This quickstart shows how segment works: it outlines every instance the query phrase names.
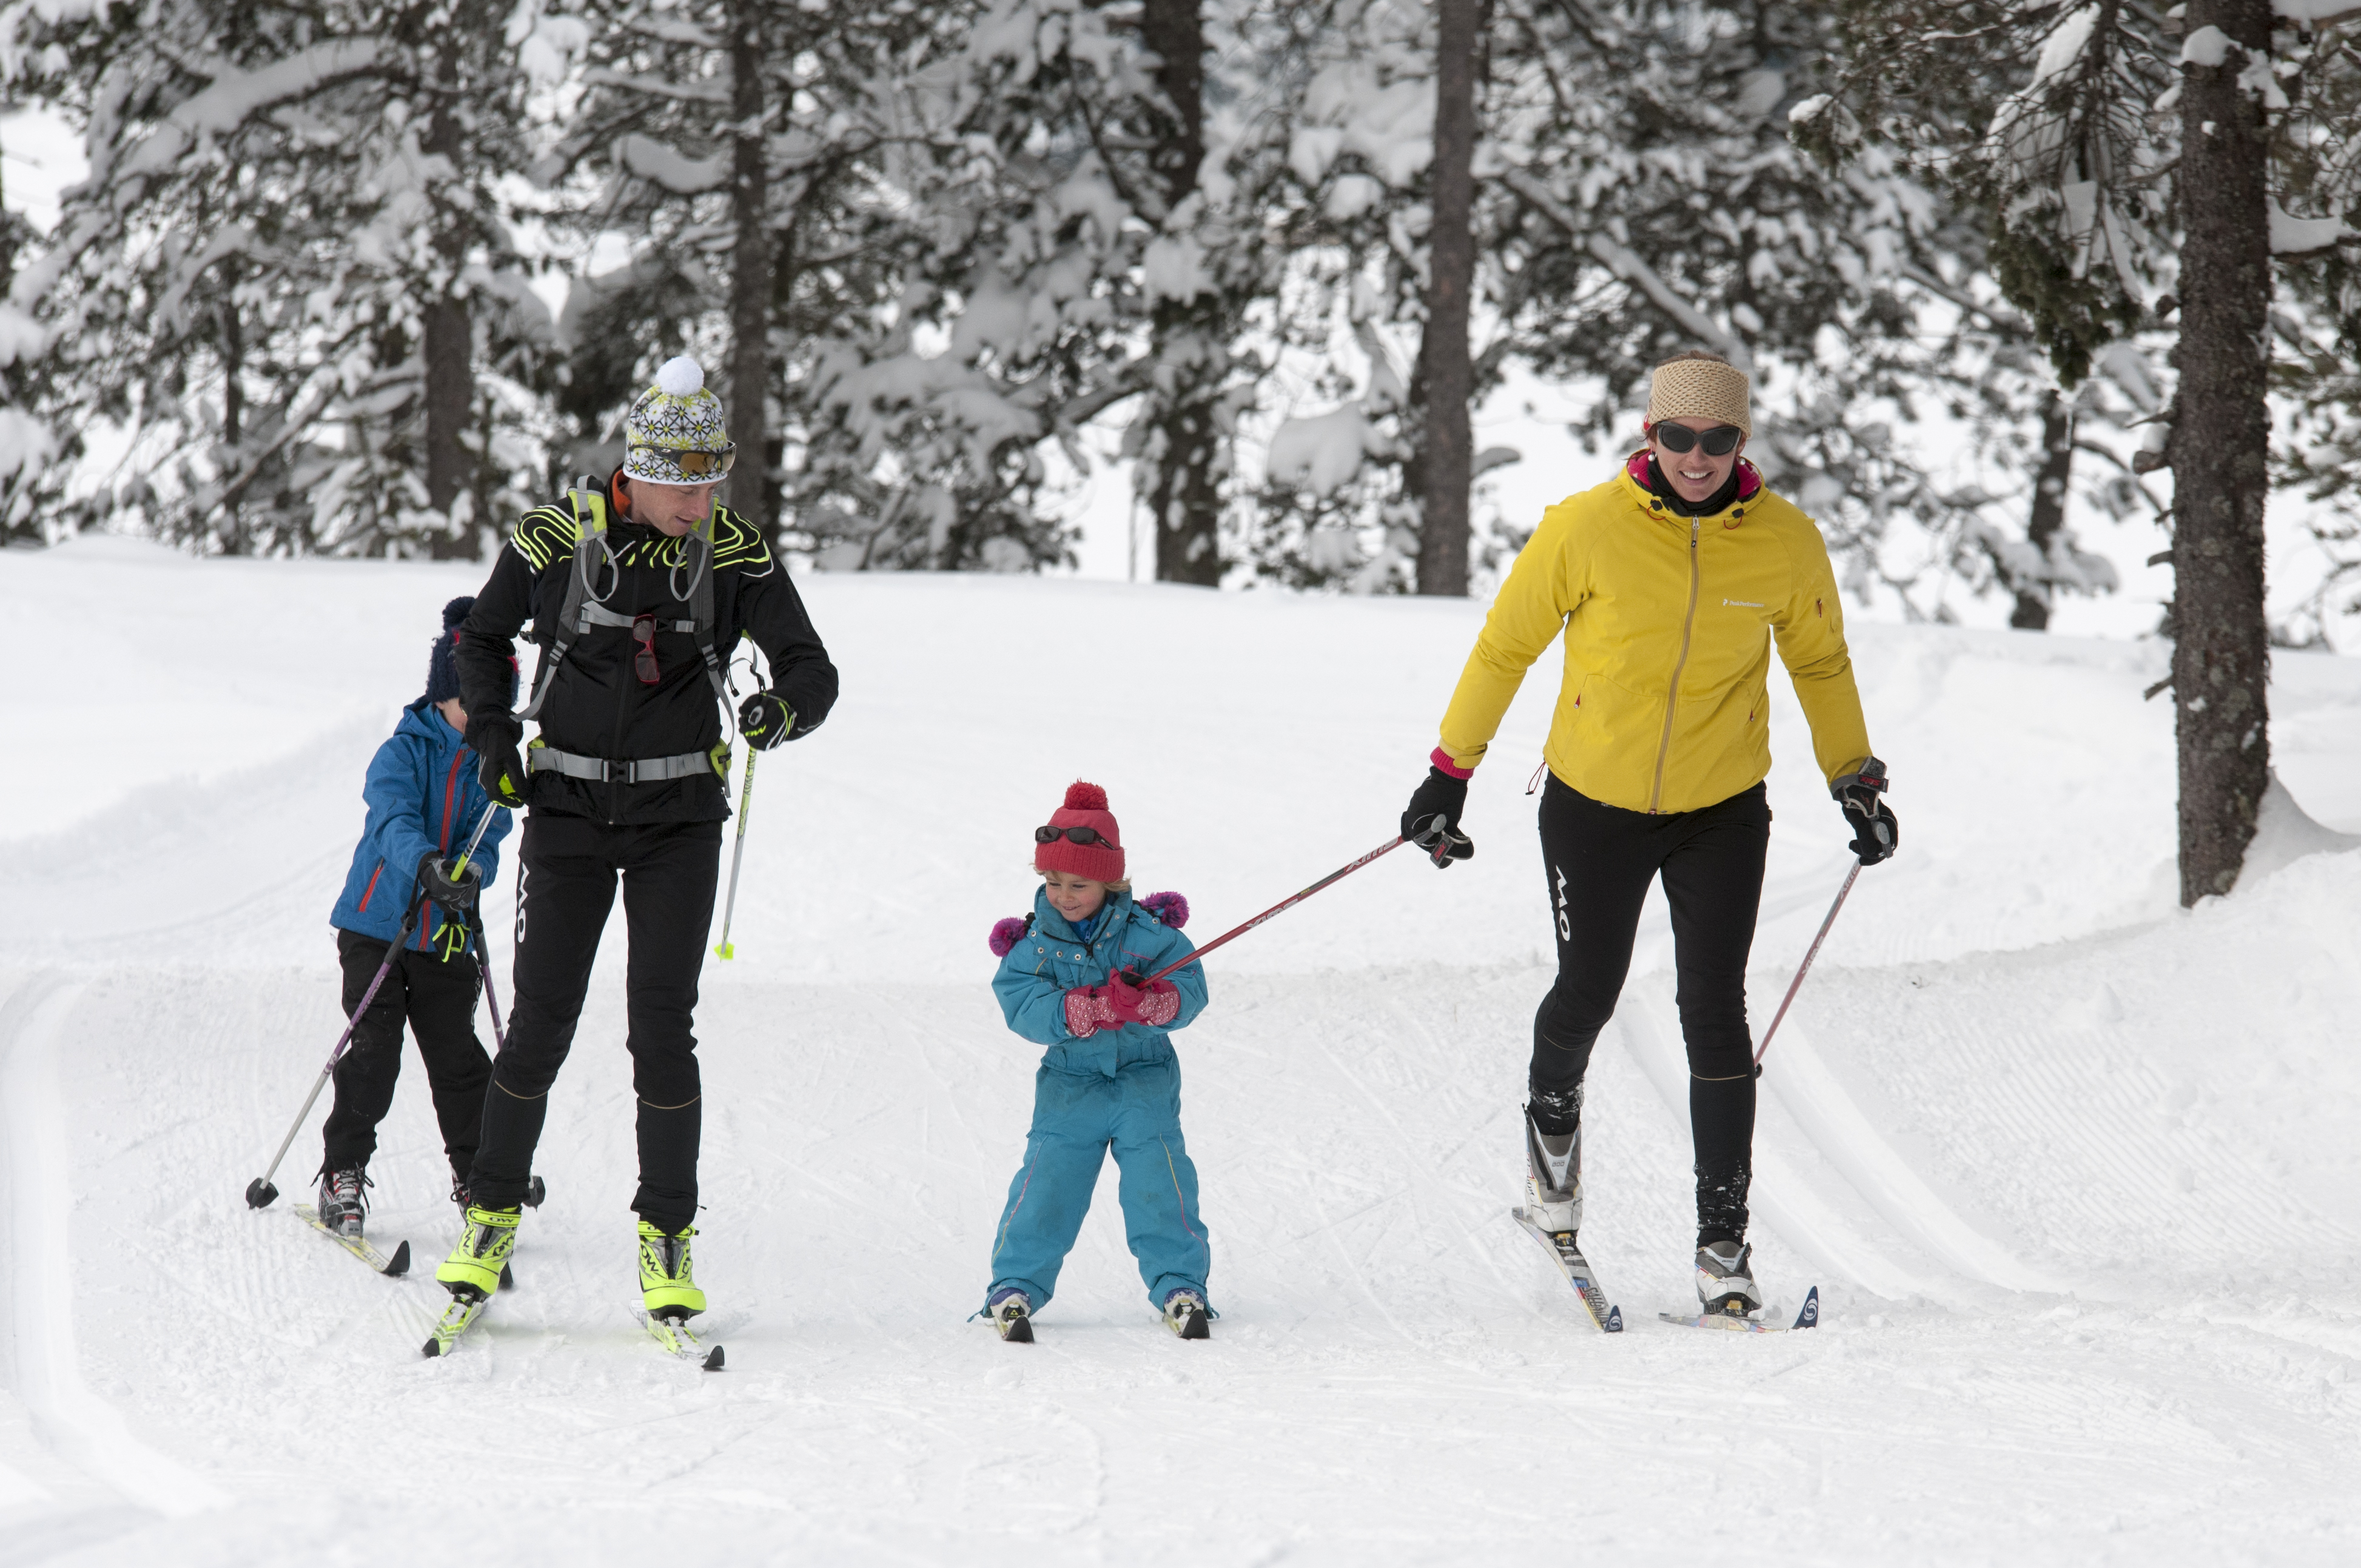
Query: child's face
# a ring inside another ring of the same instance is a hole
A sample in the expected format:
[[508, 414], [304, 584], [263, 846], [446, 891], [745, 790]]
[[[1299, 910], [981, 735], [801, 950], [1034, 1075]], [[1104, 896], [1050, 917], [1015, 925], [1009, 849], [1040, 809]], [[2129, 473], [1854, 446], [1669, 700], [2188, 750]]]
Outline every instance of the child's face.
[[1090, 919], [1102, 908], [1107, 894], [1107, 884], [1059, 871], [1043, 872], [1048, 899], [1061, 916], [1071, 923]]

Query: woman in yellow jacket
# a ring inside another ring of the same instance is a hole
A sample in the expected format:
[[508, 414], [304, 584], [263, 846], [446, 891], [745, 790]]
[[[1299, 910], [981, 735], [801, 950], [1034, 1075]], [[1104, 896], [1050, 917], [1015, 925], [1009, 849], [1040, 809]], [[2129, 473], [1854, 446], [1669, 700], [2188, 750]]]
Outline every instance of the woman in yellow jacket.
[[1744, 976], [1761, 895], [1770, 816], [1765, 797], [1769, 657], [1775, 644], [1810, 726], [1818, 764], [1856, 835], [1851, 847], [1864, 865], [1890, 857], [1899, 838], [1881, 764], [1871, 752], [1826, 545], [1810, 518], [1769, 489], [1741, 455], [1751, 427], [1747, 377], [1725, 360], [1692, 352], [1654, 369], [1647, 415], [1648, 444], [1610, 481], [1550, 507], [1504, 582], [1447, 708], [1430, 771], [1403, 816], [1402, 831], [1444, 867], [1474, 852], [1459, 824], [1467, 784], [1530, 665], [1564, 630], [1565, 674], [1548, 740], [1540, 830], [1558, 945], [1559, 974], [1537, 1013], [1525, 1127], [1531, 1213], [1567, 1258], [1579, 1262], [1581, 1085], [1594, 1042], [1618, 1001], [1647, 886], [1661, 874], [1674, 924], [1678, 1003], [1687, 1051], [1698, 1214], [1697, 1287], [1707, 1310], [1743, 1313], [1761, 1308], [1745, 1241], [1756, 1075], [1745, 1009]]

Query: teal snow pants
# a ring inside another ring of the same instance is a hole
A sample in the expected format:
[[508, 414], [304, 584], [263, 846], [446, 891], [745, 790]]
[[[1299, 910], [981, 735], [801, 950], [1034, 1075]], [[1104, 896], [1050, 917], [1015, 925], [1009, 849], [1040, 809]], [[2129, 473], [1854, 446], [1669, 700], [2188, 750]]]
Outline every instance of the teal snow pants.
[[1119, 1190], [1128, 1243], [1154, 1307], [1177, 1288], [1194, 1289], [1204, 1299], [1210, 1255], [1207, 1233], [1199, 1212], [1197, 1175], [1183, 1143], [1180, 1124], [1180, 1067], [1168, 1047], [1158, 1059], [1125, 1063], [1113, 1073], [1067, 1071], [1044, 1063], [1037, 1072], [1035, 1107], [1023, 1166], [1012, 1179], [1006, 1206], [995, 1233], [991, 1295], [1010, 1287], [1023, 1291], [1036, 1310], [1050, 1299], [1066, 1256], [1078, 1234], [1110, 1146], [1119, 1169]]

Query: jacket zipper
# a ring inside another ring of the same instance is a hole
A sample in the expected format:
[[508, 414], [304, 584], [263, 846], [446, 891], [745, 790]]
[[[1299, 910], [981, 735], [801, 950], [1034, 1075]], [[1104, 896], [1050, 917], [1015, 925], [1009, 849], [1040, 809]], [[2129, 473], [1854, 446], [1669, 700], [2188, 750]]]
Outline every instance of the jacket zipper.
[[[455, 750], [449, 770], [446, 774], [438, 849], [441, 855], [447, 856], [450, 846], [453, 811], [456, 801], [455, 788], [464, 750]], [[422, 897], [418, 951], [428, 951], [434, 927], [443, 924], [431, 899]]]
[[1679, 655], [1675, 665], [1666, 701], [1666, 710], [1649, 808], [1650, 815], [1659, 814], [1664, 776], [1672, 737], [1678, 686], [1691, 645], [1694, 619], [1699, 590], [1699, 567], [1698, 552], [1701, 518], [1693, 518], [1689, 550], [1689, 590]]
[[[632, 652], [633, 641], [626, 631], [625, 650], [620, 655], [620, 665], [616, 678], [617, 695], [614, 728], [608, 755], [611, 758], [621, 755], [628, 721], [628, 709], [632, 682], [636, 679]], [[607, 824], [615, 825], [620, 821], [622, 788], [627, 787], [621, 780], [610, 777], [605, 784], [609, 791]], [[609, 597], [621, 597], [622, 564], [619, 558], [616, 595]], [[634, 608], [631, 613], [636, 617], [639, 595], [635, 592], [631, 597]]]

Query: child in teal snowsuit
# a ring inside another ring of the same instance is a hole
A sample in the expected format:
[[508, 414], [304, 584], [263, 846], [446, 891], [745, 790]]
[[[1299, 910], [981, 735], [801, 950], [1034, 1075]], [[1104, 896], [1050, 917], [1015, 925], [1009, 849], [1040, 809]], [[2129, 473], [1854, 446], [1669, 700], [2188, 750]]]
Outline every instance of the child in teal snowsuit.
[[1127, 1238], [1153, 1304], [1182, 1338], [1209, 1338], [1206, 1283], [1211, 1254], [1198, 1203], [1197, 1179], [1179, 1126], [1180, 1068], [1168, 1035], [1188, 1025], [1206, 1004], [1202, 966], [1193, 962], [1149, 986], [1138, 982], [1194, 950], [1180, 930], [1187, 904], [1177, 893], [1131, 898], [1117, 825], [1099, 787], [1077, 782], [1049, 825], [1036, 830], [1035, 869], [1045, 878], [1032, 916], [998, 922], [991, 944], [1002, 960], [993, 986], [1013, 1031], [1048, 1047], [1037, 1072], [1035, 1107], [1023, 1165], [1015, 1176], [994, 1237], [986, 1311], [1006, 1339], [1030, 1341], [1030, 1314], [1050, 1299], [1066, 1255], [1079, 1234], [1105, 1154], [1114, 1150]]

